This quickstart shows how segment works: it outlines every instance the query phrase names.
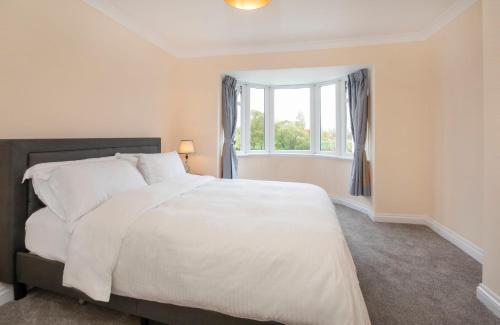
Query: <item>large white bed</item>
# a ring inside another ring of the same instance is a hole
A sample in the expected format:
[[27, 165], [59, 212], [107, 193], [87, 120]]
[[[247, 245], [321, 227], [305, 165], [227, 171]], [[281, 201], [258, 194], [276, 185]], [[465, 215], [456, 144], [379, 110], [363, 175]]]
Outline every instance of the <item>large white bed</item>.
[[369, 318], [359, 286], [353, 261], [335, 214], [335, 209], [325, 191], [319, 187], [307, 184], [243, 180], [222, 180], [211, 177], [181, 174], [159, 183], [118, 193], [81, 217], [69, 227], [49, 210], [37, 211], [26, 223], [26, 247], [35, 254], [65, 263], [63, 285], [78, 289], [96, 301], [108, 301], [111, 293], [146, 300], [216, 311], [233, 316], [258, 320], [271, 320], [288, 324], [370, 324]]

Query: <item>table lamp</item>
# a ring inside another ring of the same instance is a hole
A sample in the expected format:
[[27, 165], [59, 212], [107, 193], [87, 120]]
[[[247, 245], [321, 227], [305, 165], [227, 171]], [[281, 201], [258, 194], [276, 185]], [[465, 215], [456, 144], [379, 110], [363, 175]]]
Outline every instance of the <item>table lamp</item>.
[[184, 154], [185, 156], [185, 166], [186, 172], [190, 173], [190, 169], [188, 163], [189, 154], [194, 153], [195, 153], [194, 144], [193, 140], [181, 140], [179, 144], [178, 151], [179, 154]]

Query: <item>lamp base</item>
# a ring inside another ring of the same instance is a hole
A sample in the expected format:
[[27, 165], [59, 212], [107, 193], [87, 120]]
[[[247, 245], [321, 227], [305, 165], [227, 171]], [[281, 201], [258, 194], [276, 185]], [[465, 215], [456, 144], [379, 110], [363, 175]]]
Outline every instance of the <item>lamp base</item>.
[[185, 171], [188, 173], [190, 173], [190, 168], [188, 162], [189, 155], [187, 153], [185, 156], [184, 165]]

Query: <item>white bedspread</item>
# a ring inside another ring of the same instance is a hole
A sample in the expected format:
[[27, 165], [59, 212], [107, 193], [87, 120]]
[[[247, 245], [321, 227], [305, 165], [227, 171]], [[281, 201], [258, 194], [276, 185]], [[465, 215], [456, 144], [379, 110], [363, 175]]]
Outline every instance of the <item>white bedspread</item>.
[[72, 236], [64, 272], [64, 285], [77, 288], [96, 300], [108, 301], [111, 293], [148, 300], [217, 311], [234, 316], [259, 320], [272, 320], [289, 324], [339, 324], [353, 325], [370, 323], [365, 304], [359, 287], [354, 265], [333, 207], [325, 191], [318, 187], [306, 184], [239, 180], [231, 181], [188, 175], [173, 180], [115, 196], [79, 221]]

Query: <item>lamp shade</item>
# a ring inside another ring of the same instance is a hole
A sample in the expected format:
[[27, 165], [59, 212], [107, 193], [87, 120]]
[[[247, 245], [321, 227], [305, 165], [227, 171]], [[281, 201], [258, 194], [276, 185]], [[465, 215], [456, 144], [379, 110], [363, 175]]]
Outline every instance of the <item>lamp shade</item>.
[[226, 3], [231, 6], [239, 9], [250, 10], [261, 8], [267, 5], [272, 1], [270, 0], [225, 0]]
[[193, 153], [195, 152], [193, 140], [181, 140], [178, 149], [178, 153], [181, 154], [188, 154]]

